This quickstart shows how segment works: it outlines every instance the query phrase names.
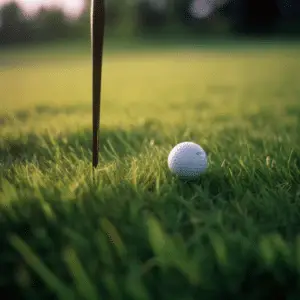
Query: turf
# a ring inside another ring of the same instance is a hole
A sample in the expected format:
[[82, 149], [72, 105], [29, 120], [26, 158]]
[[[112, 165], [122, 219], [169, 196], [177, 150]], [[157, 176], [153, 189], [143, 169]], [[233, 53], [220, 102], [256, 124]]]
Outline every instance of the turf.
[[[183, 48], [136, 50], [113, 52], [106, 51], [103, 72], [103, 98], [101, 128], [101, 163], [93, 177], [91, 166], [91, 74], [88, 52], [68, 56], [68, 51], [63, 51], [62, 55], [22, 57], [22, 53], [10, 54], [0, 73], [0, 225], [1, 231], [0, 290], [17, 299], [121, 299], [144, 300], [153, 299], [176, 300], [209, 299], [298, 299], [300, 266], [300, 117], [299, 54], [292, 46], [275, 48], [233, 46], [222, 49], [215, 46], [209, 49]], [[199, 143], [208, 153], [209, 167], [206, 174], [193, 183], [182, 182], [171, 176], [167, 167], [167, 154], [176, 143], [189, 140]]]

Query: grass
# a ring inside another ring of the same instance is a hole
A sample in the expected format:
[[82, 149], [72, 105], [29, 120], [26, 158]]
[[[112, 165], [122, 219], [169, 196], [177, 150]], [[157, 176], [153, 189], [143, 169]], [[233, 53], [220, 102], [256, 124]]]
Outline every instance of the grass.
[[[278, 48], [246, 48], [176, 49], [106, 52], [104, 69], [101, 141], [101, 162], [93, 180], [91, 168], [91, 114], [90, 59], [87, 53], [69, 57], [66, 51], [61, 55], [35, 60], [16, 52], [16, 64], [9, 68], [4, 63], [0, 76], [0, 225], [1, 231], [0, 290], [17, 299], [121, 299], [144, 300], [156, 299], [173, 300], [212, 299], [298, 299], [300, 267], [300, 118], [299, 55], [292, 45]], [[168, 153], [175, 144], [187, 140], [196, 141], [208, 152], [209, 170], [195, 183], [180, 182], [169, 174], [166, 161]], [[12, 53], [7, 62], [14, 61]]]

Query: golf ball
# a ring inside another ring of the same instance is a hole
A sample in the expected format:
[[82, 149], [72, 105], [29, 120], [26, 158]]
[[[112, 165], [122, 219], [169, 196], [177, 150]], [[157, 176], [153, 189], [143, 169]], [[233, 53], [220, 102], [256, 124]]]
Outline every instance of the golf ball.
[[182, 179], [187, 180], [191, 180], [195, 179], [206, 170], [208, 164], [207, 160], [207, 156], [205, 152], [201, 146], [195, 143], [191, 142], [183, 142], [178, 144], [173, 148], [169, 154], [168, 159], [168, 166], [171, 172], [172, 173]]

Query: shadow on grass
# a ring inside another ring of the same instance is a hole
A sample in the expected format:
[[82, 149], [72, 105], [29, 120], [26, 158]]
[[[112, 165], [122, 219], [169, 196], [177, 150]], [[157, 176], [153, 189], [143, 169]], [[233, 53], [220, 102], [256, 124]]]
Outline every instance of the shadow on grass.
[[[58, 162], [58, 157], [69, 156], [90, 162], [92, 158], [92, 133], [90, 129], [84, 129], [77, 132], [69, 133], [69, 132], [54, 136], [47, 133], [37, 135], [31, 134], [16, 136], [7, 136], [0, 141], [0, 162], [8, 167], [15, 163], [34, 162], [41, 164], [46, 161], [50, 161]], [[240, 129], [236, 127], [228, 128], [225, 127], [212, 137], [212, 142], [205, 145], [205, 149], [208, 155], [212, 155], [219, 160], [220, 167], [223, 160], [236, 166], [240, 169], [238, 159], [244, 157], [250, 163], [249, 167], [256, 163], [253, 158], [263, 161], [269, 155], [277, 155], [280, 160], [276, 162], [280, 164], [288, 160], [294, 162], [295, 168], [300, 168], [300, 156], [297, 146], [291, 154], [292, 143], [283, 146], [284, 140], [269, 138], [265, 139], [263, 135], [252, 135], [248, 129]], [[192, 140], [196, 142], [202, 137], [201, 129], [192, 130], [182, 127], [172, 128], [169, 133], [160, 121], [153, 119], [149, 119], [143, 123], [127, 129], [117, 128], [101, 128], [100, 137], [100, 149], [101, 159], [108, 161], [123, 157], [128, 155], [133, 156], [137, 155], [152, 144], [159, 145], [174, 144], [177, 136], [178, 142], [186, 140]], [[214, 181], [212, 177], [211, 181], [217, 188], [219, 180], [217, 175]], [[48, 112], [48, 108], [40, 107], [41, 113], [44, 109]], [[292, 136], [295, 141], [299, 138], [297, 136]], [[282, 155], [276, 154], [280, 150]], [[224, 149], [230, 145], [229, 149]], [[251, 122], [255, 124], [254, 120]]]
[[0, 125], [7, 125], [12, 124], [17, 121], [18, 122], [25, 122], [32, 118], [33, 118], [37, 115], [47, 115], [52, 117], [59, 114], [72, 114], [90, 112], [91, 110], [90, 106], [83, 104], [75, 104], [77, 105], [57, 106], [39, 105], [35, 107], [31, 110], [18, 110], [12, 113], [0, 114]]
[[[69, 133], [53, 136], [46, 133], [38, 135], [33, 134], [23, 135], [16, 137], [7, 137], [2, 139], [0, 143], [0, 161], [3, 163], [17, 163], [37, 161], [40, 162], [47, 160], [48, 161], [56, 160], [56, 154], [60, 153], [67, 156], [70, 155], [76, 156], [80, 159], [86, 159], [91, 160], [92, 138], [92, 132], [88, 128], [74, 133]], [[116, 128], [110, 129], [106, 128], [102, 128], [100, 132], [100, 153], [103, 159], [107, 160], [126, 155], [131, 155], [138, 154], [142, 148], [148, 146], [152, 143], [159, 144], [168, 142], [168, 140], [161, 132], [162, 128], [160, 123], [155, 121], [150, 120], [140, 126], [136, 126], [129, 129]]]

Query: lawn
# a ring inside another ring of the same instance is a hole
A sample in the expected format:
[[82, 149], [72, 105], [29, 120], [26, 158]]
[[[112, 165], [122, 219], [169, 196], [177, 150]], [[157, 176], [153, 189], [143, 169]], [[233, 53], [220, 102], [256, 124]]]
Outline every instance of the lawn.
[[[93, 177], [91, 165], [91, 63], [87, 50], [69, 54], [67, 50], [53, 54], [15, 52], [2, 54], [0, 66], [0, 271], [1, 293], [8, 292], [9, 298], [22, 299], [150, 300], [235, 299], [298, 299], [300, 291], [300, 89], [299, 81], [300, 57], [296, 46], [267, 47], [215, 47], [188, 47], [118, 51], [106, 51], [103, 69], [103, 92], [100, 164]], [[184, 183], [171, 176], [167, 166], [167, 155], [175, 144], [184, 141], [195, 141], [207, 151], [209, 162], [208, 172], [193, 183]]]

